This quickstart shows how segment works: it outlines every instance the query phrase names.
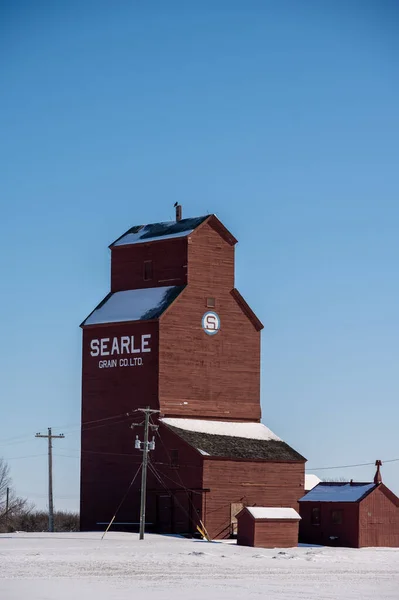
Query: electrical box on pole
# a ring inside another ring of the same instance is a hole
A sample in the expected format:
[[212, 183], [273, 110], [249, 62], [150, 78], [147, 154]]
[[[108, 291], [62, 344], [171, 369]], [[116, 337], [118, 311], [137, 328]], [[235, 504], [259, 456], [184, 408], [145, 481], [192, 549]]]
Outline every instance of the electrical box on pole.
[[[155, 436], [149, 442], [149, 429], [158, 429], [157, 425], [150, 424], [150, 418], [151, 414], [159, 413], [161, 411], [151, 409], [148, 407], [144, 409], [137, 409], [139, 412], [143, 412], [145, 417], [144, 424], [144, 440], [142, 443], [136, 434], [135, 445], [135, 449], [139, 449], [143, 452], [142, 465], [141, 495], [140, 510], [140, 523], [139, 538], [140, 540], [144, 539], [145, 527], [146, 499], [147, 476], [148, 456], [148, 452], [155, 449]], [[132, 425], [133, 427], [137, 425]]]

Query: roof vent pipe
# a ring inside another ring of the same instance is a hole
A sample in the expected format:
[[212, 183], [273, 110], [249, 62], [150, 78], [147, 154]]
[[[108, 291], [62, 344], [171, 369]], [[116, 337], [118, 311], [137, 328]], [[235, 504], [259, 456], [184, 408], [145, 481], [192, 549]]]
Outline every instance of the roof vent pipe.
[[177, 222], [182, 220], [182, 206], [176, 202], [174, 205], [176, 213], [176, 220]]
[[382, 466], [382, 461], [377, 459], [375, 464], [377, 468], [376, 473], [374, 479], [374, 483], [377, 485], [382, 483], [382, 477], [380, 471], [380, 466]]

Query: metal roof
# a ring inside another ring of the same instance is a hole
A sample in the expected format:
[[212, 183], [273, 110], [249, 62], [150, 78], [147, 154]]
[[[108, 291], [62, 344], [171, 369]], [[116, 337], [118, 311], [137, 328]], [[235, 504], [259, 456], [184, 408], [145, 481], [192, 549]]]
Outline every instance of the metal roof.
[[207, 215], [201, 217], [181, 219], [180, 221], [175, 221], [161, 222], [143, 225], [139, 225], [132, 227], [110, 245], [111, 248], [117, 246], [135, 244], [153, 241], [187, 236], [193, 232], [202, 222], [211, 215]]
[[360, 500], [377, 486], [373, 483], [347, 483], [321, 482], [298, 501], [303, 502], [357, 502]]
[[166, 287], [160, 287], [121, 291], [109, 294], [83, 322], [81, 326], [107, 323], [124, 322], [155, 319], [159, 317], [164, 311], [176, 298], [186, 286], [168, 286]]

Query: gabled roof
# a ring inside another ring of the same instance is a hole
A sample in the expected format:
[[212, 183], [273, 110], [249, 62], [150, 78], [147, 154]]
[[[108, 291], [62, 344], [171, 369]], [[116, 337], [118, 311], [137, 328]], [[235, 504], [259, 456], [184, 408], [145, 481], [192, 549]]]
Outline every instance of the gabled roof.
[[204, 456], [236, 459], [280, 461], [304, 461], [305, 459], [264, 425], [260, 423], [213, 421], [194, 419], [164, 418], [160, 421], [187, 443], [193, 447]]
[[256, 520], [293, 520], [298, 521], [302, 519], [295, 509], [288, 507], [261, 507], [257, 506], [253, 507], [246, 506], [239, 514], [246, 511]]
[[201, 225], [206, 222], [226, 240], [229, 244], [233, 245], [237, 243], [236, 239], [214, 214], [198, 217], [182, 219], [179, 221], [171, 221], [154, 223], [150, 224], [133, 226], [113, 242], [109, 247], [112, 248], [128, 245], [157, 241], [188, 236]]
[[110, 248], [117, 246], [136, 244], [140, 243], [186, 236], [190, 235], [195, 229], [209, 217], [209, 215], [200, 217], [183, 219], [179, 221], [175, 221], [161, 222], [144, 225], [139, 225], [132, 227], [110, 245]]
[[301, 502], [358, 502], [361, 500], [378, 486], [373, 483], [359, 483], [355, 482], [351, 483], [321, 482], [298, 501]]
[[378, 486], [381, 491], [395, 506], [399, 507], [399, 498], [388, 488], [387, 488], [383, 483]]
[[207, 222], [223, 239], [233, 246], [237, 243], [237, 240], [227, 228], [223, 224], [214, 213], [213, 215], [209, 215]]
[[165, 287], [158, 287], [121, 291], [109, 294], [103, 300], [86, 319], [82, 322], [81, 326], [93, 325], [109, 323], [124, 322], [143, 320], [157, 319], [176, 298], [181, 293], [185, 286], [169, 286]]
[[264, 327], [262, 323], [241, 295], [235, 287], [231, 292], [231, 294], [238, 304], [243, 312], [250, 320], [257, 331], [261, 331]]

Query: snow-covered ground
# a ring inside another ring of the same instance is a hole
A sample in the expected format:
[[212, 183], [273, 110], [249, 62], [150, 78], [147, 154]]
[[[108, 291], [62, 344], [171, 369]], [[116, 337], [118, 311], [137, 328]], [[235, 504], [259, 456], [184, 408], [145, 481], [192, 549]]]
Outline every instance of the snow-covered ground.
[[139, 541], [137, 534], [109, 533], [102, 542], [100, 533], [52, 534], [0, 534], [0, 600], [154, 600], [181, 599], [198, 600], [244, 600], [251, 598], [274, 600], [350, 599], [367, 600], [399, 599], [399, 549], [347, 549], [314, 547], [274, 550], [239, 547], [234, 544], [198, 541], [169, 536], [147, 535], [145, 541]]

